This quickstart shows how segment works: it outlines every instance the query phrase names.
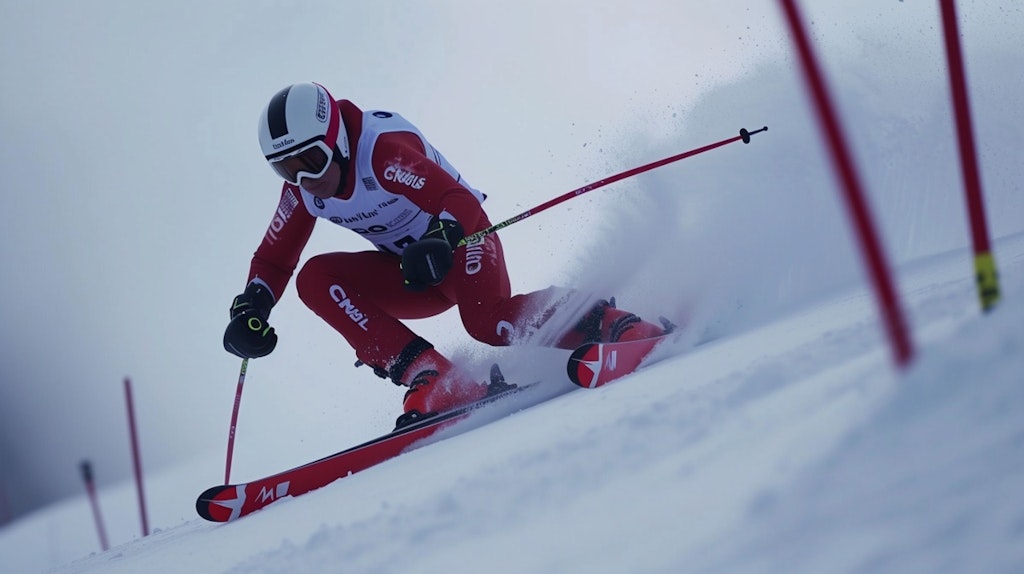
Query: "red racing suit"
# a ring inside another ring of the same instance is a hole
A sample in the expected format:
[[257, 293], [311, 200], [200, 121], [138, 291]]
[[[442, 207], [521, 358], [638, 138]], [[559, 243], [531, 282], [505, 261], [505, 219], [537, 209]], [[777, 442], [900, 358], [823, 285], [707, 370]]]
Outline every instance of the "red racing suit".
[[[405, 246], [421, 238], [431, 217], [442, 214], [459, 222], [468, 236], [492, 225], [482, 207], [483, 194], [472, 188], [414, 126], [398, 114], [382, 111], [363, 111], [347, 100], [338, 101], [350, 143], [350, 161], [342, 191], [325, 201], [299, 187], [285, 182], [272, 222], [251, 261], [249, 279], [263, 282], [279, 301], [319, 218], [359, 233], [377, 247], [376, 251], [323, 253], [309, 259], [295, 278], [299, 299], [347, 340], [360, 360], [383, 372], [428, 345], [400, 321], [435, 316], [457, 305], [466, 331], [475, 339], [491, 345], [507, 345], [522, 339], [527, 330], [535, 330], [568, 296], [551, 289], [512, 297], [500, 239], [493, 233], [455, 250], [453, 267], [442, 283], [419, 293], [404, 289], [399, 257]], [[562, 346], [555, 337], [547, 343]]]

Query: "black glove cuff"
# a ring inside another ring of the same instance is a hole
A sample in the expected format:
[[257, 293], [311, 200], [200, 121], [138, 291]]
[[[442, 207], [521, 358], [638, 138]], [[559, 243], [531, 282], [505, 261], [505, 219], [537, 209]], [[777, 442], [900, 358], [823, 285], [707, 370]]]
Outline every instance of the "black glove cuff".
[[465, 236], [464, 230], [460, 223], [453, 219], [442, 218], [438, 216], [433, 216], [430, 221], [426, 232], [421, 239], [441, 239], [448, 243], [453, 251]]
[[440, 284], [453, 265], [453, 255], [449, 245], [441, 238], [425, 238], [406, 247], [402, 254], [401, 269], [405, 282], [405, 287], [412, 291], [422, 291], [428, 287]]
[[243, 293], [234, 298], [230, 311], [230, 317], [233, 318], [246, 311], [253, 310], [265, 320], [269, 317], [271, 310], [275, 303], [274, 295], [266, 286], [259, 282], [253, 281], [248, 284]]

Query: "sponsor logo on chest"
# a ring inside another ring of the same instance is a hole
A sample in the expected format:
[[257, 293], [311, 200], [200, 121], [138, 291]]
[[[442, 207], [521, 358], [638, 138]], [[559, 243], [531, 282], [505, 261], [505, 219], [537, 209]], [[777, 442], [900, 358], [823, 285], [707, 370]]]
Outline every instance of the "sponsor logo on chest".
[[422, 189], [426, 183], [426, 178], [406, 169], [394, 164], [388, 164], [383, 173], [384, 179], [402, 184], [414, 189]]
[[420, 213], [410, 201], [404, 198], [382, 191], [375, 193], [359, 192], [348, 202], [334, 201], [313, 201], [317, 210], [314, 215], [328, 219], [332, 222], [364, 235], [376, 235], [389, 233], [407, 225], [415, 214]]

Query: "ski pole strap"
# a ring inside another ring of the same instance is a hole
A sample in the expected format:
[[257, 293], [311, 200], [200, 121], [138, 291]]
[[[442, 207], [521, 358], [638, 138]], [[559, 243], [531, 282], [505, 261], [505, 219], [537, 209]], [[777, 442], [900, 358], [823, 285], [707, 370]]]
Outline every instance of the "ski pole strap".
[[738, 141], [749, 144], [751, 136], [768, 130], [767, 125], [759, 129], [752, 131], [741, 129], [739, 135], [698, 148], [630, 169], [586, 185], [550, 200], [511, 218], [464, 237], [456, 246], [461, 246], [478, 241], [483, 237], [578, 196], [621, 180], [722, 146]]

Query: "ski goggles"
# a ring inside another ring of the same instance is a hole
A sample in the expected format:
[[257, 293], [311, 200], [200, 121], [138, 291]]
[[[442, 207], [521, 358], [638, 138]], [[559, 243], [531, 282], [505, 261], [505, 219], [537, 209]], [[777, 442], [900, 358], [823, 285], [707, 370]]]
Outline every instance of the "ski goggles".
[[323, 140], [319, 139], [283, 156], [268, 158], [269, 164], [275, 172], [289, 183], [297, 186], [301, 177], [316, 179], [322, 177], [329, 168], [333, 155], [333, 151]]

